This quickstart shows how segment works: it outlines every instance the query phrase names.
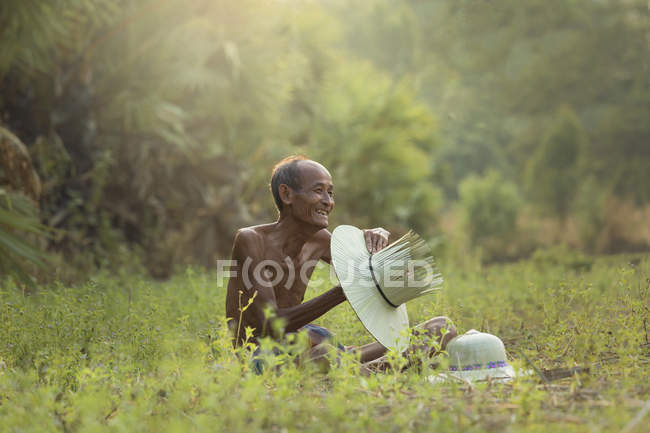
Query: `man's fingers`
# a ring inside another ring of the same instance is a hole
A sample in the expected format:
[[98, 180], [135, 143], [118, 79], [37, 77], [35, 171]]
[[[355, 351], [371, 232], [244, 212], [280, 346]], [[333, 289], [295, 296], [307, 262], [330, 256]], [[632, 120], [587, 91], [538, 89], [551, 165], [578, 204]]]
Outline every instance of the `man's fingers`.
[[386, 238], [380, 234], [376, 234], [373, 241], [375, 252], [377, 252], [381, 250], [385, 247], [386, 247], [388, 243]]
[[388, 237], [389, 233], [385, 230], [380, 228], [381, 229], [365, 230], [364, 232], [366, 243], [367, 248], [370, 253], [375, 253], [379, 251], [388, 245]]

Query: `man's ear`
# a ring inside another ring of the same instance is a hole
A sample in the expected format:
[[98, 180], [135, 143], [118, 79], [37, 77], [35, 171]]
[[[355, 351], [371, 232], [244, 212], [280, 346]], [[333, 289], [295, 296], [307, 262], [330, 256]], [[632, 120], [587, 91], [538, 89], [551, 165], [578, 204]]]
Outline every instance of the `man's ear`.
[[280, 184], [278, 188], [279, 195], [281, 200], [284, 205], [289, 205], [292, 203], [293, 195], [293, 191], [288, 185], [284, 184]]

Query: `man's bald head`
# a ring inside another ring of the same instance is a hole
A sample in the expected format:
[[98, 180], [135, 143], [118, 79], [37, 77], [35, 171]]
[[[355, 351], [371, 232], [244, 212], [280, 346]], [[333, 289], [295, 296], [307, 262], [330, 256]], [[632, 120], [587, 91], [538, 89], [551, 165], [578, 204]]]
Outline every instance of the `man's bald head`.
[[303, 155], [294, 155], [285, 158], [278, 162], [274, 167], [272, 171], [270, 186], [276, 206], [281, 213], [283, 207], [283, 203], [280, 196], [279, 189], [280, 185], [285, 184], [297, 192], [301, 189], [301, 166], [312, 164], [326, 170], [321, 164], [309, 159]]

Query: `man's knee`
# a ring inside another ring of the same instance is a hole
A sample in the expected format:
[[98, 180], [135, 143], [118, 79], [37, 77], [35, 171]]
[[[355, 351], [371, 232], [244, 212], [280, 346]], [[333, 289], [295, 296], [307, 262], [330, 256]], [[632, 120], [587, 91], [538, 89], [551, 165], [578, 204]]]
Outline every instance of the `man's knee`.
[[450, 319], [444, 316], [439, 316], [428, 320], [421, 325], [431, 337], [437, 337], [439, 341], [442, 350], [444, 350], [449, 341], [458, 335], [455, 327]]
[[327, 343], [323, 343], [311, 348], [308, 352], [309, 358], [313, 360], [318, 359], [325, 357], [330, 353], [336, 350], [336, 348], [330, 344]]
[[337, 348], [327, 343], [321, 343], [302, 355], [300, 361], [302, 363], [308, 362], [316, 366], [321, 372], [326, 373], [330, 367], [330, 358], [332, 358], [337, 351]]
[[441, 341], [441, 347], [443, 351], [446, 347], [447, 343], [458, 335], [457, 331], [451, 320], [446, 317], [442, 316], [439, 318], [442, 323], [440, 328], [442, 334], [444, 331], [444, 335]]

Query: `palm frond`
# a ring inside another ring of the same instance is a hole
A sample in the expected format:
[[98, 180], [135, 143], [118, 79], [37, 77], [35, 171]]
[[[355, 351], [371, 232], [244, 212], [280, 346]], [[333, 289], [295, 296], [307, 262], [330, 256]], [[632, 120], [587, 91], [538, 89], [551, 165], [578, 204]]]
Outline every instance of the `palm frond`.
[[41, 236], [47, 236], [47, 229], [39, 222], [37, 209], [29, 198], [20, 193], [8, 192], [0, 187], [0, 269], [3, 275], [13, 275], [23, 282], [31, 283], [25, 265], [29, 263], [42, 267], [46, 266], [48, 255], [32, 244], [29, 238], [37, 238]]

